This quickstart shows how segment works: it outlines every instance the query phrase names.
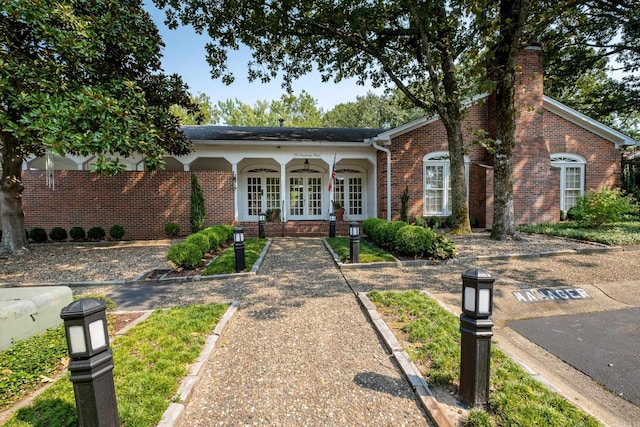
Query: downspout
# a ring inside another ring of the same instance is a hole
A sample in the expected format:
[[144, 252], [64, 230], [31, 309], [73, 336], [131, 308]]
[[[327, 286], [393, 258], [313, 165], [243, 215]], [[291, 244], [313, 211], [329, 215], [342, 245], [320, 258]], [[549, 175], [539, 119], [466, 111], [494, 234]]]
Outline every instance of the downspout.
[[386, 196], [387, 204], [387, 220], [391, 221], [391, 164], [391, 154], [390, 150], [384, 147], [377, 145], [375, 138], [370, 138], [369, 143], [377, 150], [385, 152], [387, 157], [387, 170], [386, 174], [387, 182], [386, 189], [387, 187], [387, 198]]

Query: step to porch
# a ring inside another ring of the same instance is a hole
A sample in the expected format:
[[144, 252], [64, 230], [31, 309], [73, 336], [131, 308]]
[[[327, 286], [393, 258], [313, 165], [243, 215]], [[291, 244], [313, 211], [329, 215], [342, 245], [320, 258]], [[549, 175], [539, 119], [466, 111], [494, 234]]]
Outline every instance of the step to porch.
[[[265, 237], [319, 236], [329, 236], [329, 221], [288, 221], [284, 222], [265, 222]], [[250, 237], [258, 237], [258, 222], [242, 222], [237, 225], [243, 227], [245, 236]], [[350, 222], [346, 221], [336, 221], [336, 236], [349, 236], [349, 226]]]

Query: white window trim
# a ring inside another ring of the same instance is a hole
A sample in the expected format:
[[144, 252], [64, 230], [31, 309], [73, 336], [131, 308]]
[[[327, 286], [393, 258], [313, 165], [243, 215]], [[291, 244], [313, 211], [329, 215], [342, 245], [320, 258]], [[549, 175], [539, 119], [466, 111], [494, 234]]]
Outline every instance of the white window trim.
[[580, 196], [584, 195], [585, 169], [586, 162], [585, 158], [579, 155], [568, 153], [555, 153], [550, 156], [552, 167], [556, 167], [560, 169], [560, 210], [566, 214], [567, 210], [565, 206], [566, 176], [566, 168], [569, 167], [579, 168], [581, 172], [580, 177]]
[[[423, 179], [423, 216], [447, 216], [451, 214], [451, 206], [449, 206], [448, 200], [449, 196], [450, 164], [449, 158], [450, 156], [448, 151], [438, 151], [427, 153], [423, 158], [423, 165], [422, 169]], [[444, 166], [443, 172], [445, 185], [443, 199], [444, 209], [439, 212], [431, 212], [427, 211], [426, 194], [426, 178], [424, 175], [426, 168], [429, 165]], [[467, 198], [468, 200], [469, 188], [469, 169], [470, 157], [465, 155], [464, 157], [465, 167], [465, 181]]]

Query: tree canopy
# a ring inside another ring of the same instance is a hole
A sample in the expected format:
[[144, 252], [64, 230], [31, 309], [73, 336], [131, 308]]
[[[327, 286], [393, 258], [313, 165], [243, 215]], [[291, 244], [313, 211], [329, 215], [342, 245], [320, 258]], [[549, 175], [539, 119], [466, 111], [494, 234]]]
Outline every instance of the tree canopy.
[[48, 152], [55, 154], [98, 155], [93, 170], [103, 173], [114, 173], [122, 169], [117, 157], [127, 157], [137, 153], [142, 154], [149, 169], [158, 167], [167, 153], [175, 155], [187, 154], [191, 147], [178, 127], [178, 120], [167, 111], [170, 104], [190, 106], [186, 87], [178, 76], [165, 76], [160, 67], [160, 49], [162, 42], [150, 17], [142, 8], [140, 0], [4, 0], [0, 12], [0, 155], [2, 159], [2, 176], [0, 180], [0, 208], [2, 212], [2, 250], [14, 253], [26, 249], [20, 194], [22, 190], [21, 175], [22, 162], [31, 156], [41, 156]]

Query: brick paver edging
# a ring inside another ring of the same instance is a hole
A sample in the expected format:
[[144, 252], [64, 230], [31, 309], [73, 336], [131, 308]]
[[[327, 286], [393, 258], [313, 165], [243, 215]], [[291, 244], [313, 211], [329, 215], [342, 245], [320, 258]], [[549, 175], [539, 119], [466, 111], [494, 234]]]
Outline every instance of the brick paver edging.
[[188, 374], [183, 379], [169, 407], [164, 413], [157, 427], [172, 427], [177, 423], [188, 404], [193, 391], [204, 373], [204, 369], [207, 362], [217, 347], [219, 341], [231, 319], [236, 312], [239, 305], [239, 301], [235, 300], [231, 304], [221, 319], [216, 326], [211, 335], [207, 337], [205, 346], [197, 359], [191, 366]]
[[389, 350], [396, 360], [400, 368], [420, 402], [432, 421], [439, 427], [452, 427], [451, 423], [442, 410], [429, 388], [428, 384], [408, 355], [402, 347], [391, 330], [378, 313], [376, 307], [369, 299], [366, 293], [361, 293], [357, 293], [359, 302], [364, 307], [371, 322], [375, 327], [379, 335], [383, 340]]

